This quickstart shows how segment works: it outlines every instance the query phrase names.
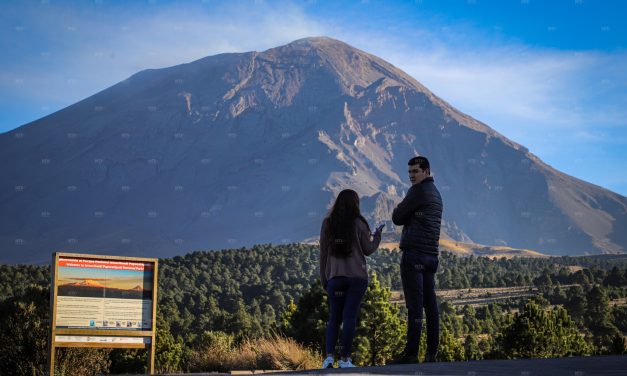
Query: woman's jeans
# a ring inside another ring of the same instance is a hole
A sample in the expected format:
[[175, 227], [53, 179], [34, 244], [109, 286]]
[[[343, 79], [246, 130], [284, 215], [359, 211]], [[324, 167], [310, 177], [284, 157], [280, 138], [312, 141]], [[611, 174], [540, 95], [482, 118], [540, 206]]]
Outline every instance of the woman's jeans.
[[401, 265], [401, 276], [406, 306], [408, 311], [406, 355], [414, 356], [418, 355], [422, 330], [423, 306], [426, 314], [427, 326], [427, 355], [434, 357], [437, 353], [439, 341], [439, 315], [435, 291], [435, 275], [439, 262], [437, 255], [405, 250], [402, 254]]
[[328, 281], [327, 288], [330, 303], [329, 316], [326, 332], [326, 354], [335, 354], [334, 350], [338, 338], [340, 325], [342, 324], [341, 346], [339, 350], [341, 358], [350, 357], [352, 348], [352, 344], [356, 328], [358, 314], [362, 299], [366, 291], [368, 285], [368, 281], [360, 278], [344, 277], [335, 277]]

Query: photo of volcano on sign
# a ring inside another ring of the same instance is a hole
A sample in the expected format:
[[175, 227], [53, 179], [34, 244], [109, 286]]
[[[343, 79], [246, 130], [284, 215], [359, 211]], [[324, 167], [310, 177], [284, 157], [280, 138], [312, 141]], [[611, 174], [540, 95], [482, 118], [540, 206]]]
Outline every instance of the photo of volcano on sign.
[[129, 299], [151, 299], [152, 293], [152, 271], [109, 270], [105, 269], [82, 268], [68, 267], [59, 267], [59, 279], [58, 296]]

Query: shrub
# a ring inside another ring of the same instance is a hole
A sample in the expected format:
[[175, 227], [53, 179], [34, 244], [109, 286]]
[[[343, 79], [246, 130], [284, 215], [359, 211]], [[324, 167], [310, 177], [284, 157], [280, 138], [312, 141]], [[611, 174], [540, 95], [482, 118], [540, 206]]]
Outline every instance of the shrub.
[[[47, 371], [48, 336], [50, 331], [49, 308], [49, 289], [34, 284], [25, 289], [22, 295], [9, 298], [0, 303], [0, 375], [44, 375]], [[56, 367], [55, 373], [59, 375], [86, 376], [108, 372], [110, 363], [109, 358], [110, 350], [105, 349], [57, 348]]]
[[203, 336], [203, 347], [192, 353], [189, 364], [191, 372], [227, 372], [233, 370], [302, 370], [316, 368], [319, 362], [318, 355], [313, 351], [299, 344], [295, 340], [278, 335], [274, 335], [268, 338], [246, 339], [238, 346], [233, 346], [233, 336], [220, 332], [206, 332]]

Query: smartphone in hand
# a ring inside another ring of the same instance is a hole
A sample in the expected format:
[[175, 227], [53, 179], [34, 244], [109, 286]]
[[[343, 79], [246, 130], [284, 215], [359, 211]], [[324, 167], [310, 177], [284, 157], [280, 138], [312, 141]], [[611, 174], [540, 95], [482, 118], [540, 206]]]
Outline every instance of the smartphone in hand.
[[375, 231], [377, 232], [381, 232], [382, 230], [385, 226], [385, 224], [382, 224], [378, 226]]

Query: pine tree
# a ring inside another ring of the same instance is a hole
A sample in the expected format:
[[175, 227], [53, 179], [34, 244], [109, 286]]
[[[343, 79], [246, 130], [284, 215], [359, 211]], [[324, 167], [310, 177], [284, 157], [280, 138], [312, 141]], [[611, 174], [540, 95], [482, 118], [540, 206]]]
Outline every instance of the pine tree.
[[612, 339], [611, 353], [619, 355], [625, 354], [627, 351], [627, 342], [622, 334], [623, 333], [617, 333]]
[[620, 287], [627, 284], [627, 280], [625, 277], [625, 271], [620, 269], [616, 266], [614, 266], [606, 278], [604, 279], [603, 284], [607, 286], [613, 286]]
[[286, 308], [281, 315], [279, 326], [279, 329], [284, 333], [288, 333], [291, 329], [291, 324], [292, 316], [297, 312], [297, 307], [292, 297], [289, 303]]
[[592, 340], [595, 346], [597, 353], [611, 353], [615, 351], [615, 338], [621, 334], [612, 321], [611, 308], [609, 304], [609, 298], [607, 294], [606, 289], [596, 284], [587, 294], [587, 307], [585, 317], [585, 321], [593, 336]]
[[465, 360], [477, 360], [481, 359], [481, 353], [476, 335], [474, 334], [468, 334], [466, 337], [463, 345], [464, 347]]
[[382, 365], [398, 353], [404, 341], [405, 325], [400, 320], [398, 307], [390, 303], [390, 289], [381, 287], [376, 274], [373, 273], [362, 306], [354, 346], [354, 360], [361, 365]]
[[321, 353], [325, 349], [325, 332], [328, 319], [328, 297], [319, 280], [318, 280], [302, 295], [298, 301], [296, 310], [291, 314], [285, 333], [303, 345], [314, 348]]
[[568, 311], [572, 318], [579, 323], [583, 323], [586, 313], [586, 309], [587, 303], [585, 294], [582, 287], [577, 285], [578, 286], [571, 287], [567, 292], [567, 300], [564, 306]]
[[464, 347], [460, 343], [453, 335], [453, 334], [446, 329], [442, 329], [440, 336], [440, 339], [437, 357], [439, 362], [440, 361], [448, 362], [453, 361], [459, 361], [465, 359], [464, 352]]
[[171, 334], [169, 326], [166, 322], [162, 322], [160, 327], [157, 328], [156, 336], [155, 365], [158, 371], [163, 373], [177, 371], [182, 360], [183, 348], [183, 344]]
[[587, 294], [587, 311], [586, 311], [588, 323], [592, 323], [602, 321], [610, 321], [610, 316], [611, 310], [609, 306], [609, 298], [605, 289], [599, 285], [595, 285]]
[[469, 305], [465, 305], [462, 310], [463, 318], [463, 323], [467, 331], [465, 332], [471, 332], [475, 333], [479, 331], [479, 323], [476, 317], [476, 312], [473, 307]]
[[588, 354], [590, 349], [584, 338], [580, 335], [574, 322], [563, 308], [552, 310], [544, 310], [530, 299], [525, 306], [523, 312], [515, 315], [513, 321], [508, 325], [497, 339], [497, 344], [502, 355], [508, 358], [544, 358]]

